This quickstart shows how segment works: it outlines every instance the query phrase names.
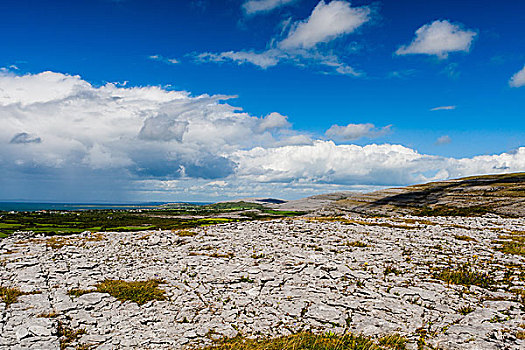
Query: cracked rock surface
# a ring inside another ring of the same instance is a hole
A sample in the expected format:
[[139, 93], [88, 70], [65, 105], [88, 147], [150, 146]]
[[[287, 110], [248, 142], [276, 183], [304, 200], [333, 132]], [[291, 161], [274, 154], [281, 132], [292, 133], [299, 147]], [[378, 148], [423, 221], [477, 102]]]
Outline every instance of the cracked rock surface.
[[[0, 349], [59, 349], [61, 344], [57, 329], [59, 323], [73, 330], [84, 329], [85, 333], [63, 347], [74, 349], [83, 343], [98, 349], [142, 348], [161, 349], [181, 349], [203, 345], [223, 336], [285, 335], [300, 330], [343, 332], [348, 331], [374, 336], [399, 333], [409, 339], [408, 348], [416, 349], [418, 341], [430, 347], [446, 349], [524, 349], [524, 298], [515, 292], [524, 288], [525, 260], [522, 256], [501, 253], [494, 242], [502, 233], [525, 231], [525, 220], [494, 217], [470, 218], [439, 218], [394, 217], [390, 218], [352, 218], [324, 219], [306, 218], [221, 224], [193, 229], [195, 236], [182, 237], [171, 231], [86, 234], [60, 237], [58, 246], [52, 237], [36, 237], [28, 233], [13, 235], [0, 241], [2, 286], [19, 288], [22, 292], [40, 292], [19, 297], [17, 302], [7, 305], [0, 302]], [[164, 281], [159, 287], [166, 292], [167, 300], [149, 302], [140, 306], [130, 301], [120, 302], [108, 294], [95, 292], [76, 297], [67, 294], [72, 288], [91, 289], [106, 278], [130, 281], [160, 279]], [[488, 287], [454, 285], [435, 278], [438, 271], [469, 264], [473, 271], [488, 273], [495, 281]]]

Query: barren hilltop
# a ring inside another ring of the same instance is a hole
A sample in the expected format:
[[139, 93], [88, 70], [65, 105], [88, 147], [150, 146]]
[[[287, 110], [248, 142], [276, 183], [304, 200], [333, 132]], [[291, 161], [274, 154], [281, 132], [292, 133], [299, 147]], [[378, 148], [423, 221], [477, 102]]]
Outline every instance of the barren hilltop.
[[[422, 349], [523, 349], [525, 345], [525, 221], [524, 217], [525, 173], [506, 175], [475, 177], [380, 191], [362, 195], [343, 193], [319, 196], [284, 203], [266, 200], [270, 206], [244, 205], [246, 218], [237, 204], [222, 205], [229, 219], [218, 219], [214, 207], [206, 208], [215, 219], [192, 218], [194, 225], [186, 228], [158, 229], [174, 218], [167, 209], [137, 214], [147, 224], [158, 226], [135, 227], [134, 232], [116, 232], [108, 229], [102, 232], [16, 232], [1, 239], [0, 290], [0, 349], [164, 349], [269, 350]], [[305, 216], [275, 217], [278, 208], [310, 212]], [[118, 220], [136, 220], [126, 216]]]

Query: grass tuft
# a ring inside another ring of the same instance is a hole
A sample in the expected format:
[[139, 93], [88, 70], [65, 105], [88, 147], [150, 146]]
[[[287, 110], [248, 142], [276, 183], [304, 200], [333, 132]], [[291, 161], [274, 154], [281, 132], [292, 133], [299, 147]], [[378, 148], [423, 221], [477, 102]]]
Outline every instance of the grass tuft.
[[370, 246], [361, 241], [352, 241], [354, 242], [349, 242], [345, 244], [350, 247], [355, 247], [362, 248], [368, 247]]
[[406, 347], [407, 339], [396, 333], [397, 334], [388, 335], [383, 337], [378, 340], [379, 345], [383, 346], [384, 348], [396, 350], [402, 350], [406, 349]]
[[309, 332], [301, 332], [296, 334], [274, 338], [266, 338], [252, 339], [241, 336], [219, 340], [213, 345], [199, 349], [202, 350], [385, 350], [387, 349], [400, 350], [405, 350], [406, 339], [398, 335], [394, 335], [381, 338], [377, 341], [369, 337], [347, 333], [343, 335], [339, 335], [331, 333], [323, 334], [316, 334]]
[[23, 292], [19, 290], [21, 289], [15, 288], [4, 287], [0, 286], [0, 300], [1, 300], [8, 306], [12, 304], [17, 302], [19, 297], [25, 295], [38, 294], [41, 292]]
[[86, 333], [85, 329], [82, 329], [84, 328], [74, 330], [68, 327], [63, 325], [63, 323], [59, 321], [58, 323], [57, 330], [57, 336], [61, 339], [59, 340], [60, 344], [60, 348], [61, 350], [65, 350], [70, 344], [74, 342], [82, 335]]
[[96, 290], [91, 290], [73, 289], [68, 292], [69, 295], [78, 297], [84, 294], [95, 292], [103, 293], [107, 293], [121, 301], [131, 301], [141, 305], [153, 300], [166, 300], [165, 292], [161, 289], [157, 288], [159, 284], [164, 283], [164, 281], [156, 279], [144, 281], [135, 281], [129, 282], [121, 280], [106, 280], [96, 285]]
[[499, 245], [496, 249], [497, 250], [507, 254], [511, 254], [525, 256], [525, 232], [521, 231], [513, 231], [507, 235], [503, 235], [499, 236], [499, 240], [492, 242]]
[[385, 267], [384, 271], [384, 275], [386, 276], [393, 273], [394, 274], [397, 276], [398, 275], [402, 273], [402, 271], [391, 265], [389, 265]]
[[255, 281], [251, 279], [247, 276], [241, 276], [238, 281], [239, 282], [254, 283]]
[[79, 297], [85, 294], [96, 292], [98, 291], [96, 290], [78, 289], [72, 289], [68, 291], [68, 295], [76, 297]]
[[456, 269], [450, 269], [450, 268], [439, 270], [435, 270], [433, 277], [442, 280], [450, 284], [463, 285], [467, 287], [473, 285], [478, 286], [484, 288], [489, 288], [496, 283], [488, 273], [478, 272], [473, 270], [467, 265], [463, 265]]
[[62, 237], [50, 237], [46, 242], [46, 246], [47, 246], [53, 249], [59, 249], [66, 245], [70, 245], [67, 243], [70, 243], [66, 238]]
[[466, 315], [474, 311], [475, 309], [475, 308], [469, 305], [466, 305], [461, 307], [457, 310], [459, 314], [464, 315]]

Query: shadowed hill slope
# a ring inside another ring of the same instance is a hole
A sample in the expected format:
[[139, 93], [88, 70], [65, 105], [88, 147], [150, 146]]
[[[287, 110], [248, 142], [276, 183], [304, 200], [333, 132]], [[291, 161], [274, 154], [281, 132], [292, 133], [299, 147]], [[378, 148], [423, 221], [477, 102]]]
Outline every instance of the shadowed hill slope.
[[403, 214], [426, 215], [444, 215], [473, 216], [491, 213], [505, 216], [518, 217], [525, 217], [525, 173], [477, 176], [458, 179], [417, 185], [400, 188], [393, 188], [365, 194], [355, 195], [332, 202], [328, 207], [342, 211], [373, 215], [390, 215]]

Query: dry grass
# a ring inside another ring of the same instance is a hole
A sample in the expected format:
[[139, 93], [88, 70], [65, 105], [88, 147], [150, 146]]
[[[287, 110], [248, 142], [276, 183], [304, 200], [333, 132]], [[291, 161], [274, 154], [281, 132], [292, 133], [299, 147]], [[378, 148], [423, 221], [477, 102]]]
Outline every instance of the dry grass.
[[349, 242], [344, 245], [351, 247], [356, 247], [360, 248], [369, 247], [369, 245], [361, 241], [352, 241], [354, 242]]
[[234, 257], [234, 254], [232, 252], [224, 253], [215, 252], [206, 256], [217, 258], [227, 258], [229, 259]]
[[186, 230], [179, 230], [177, 231], [173, 231], [177, 236], [182, 237], [192, 237], [198, 234], [198, 233], [192, 231]]
[[418, 226], [411, 226], [403, 224], [396, 224], [388, 222], [378, 222], [361, 220], [353, 219], [348, 219], [341, 217], [312, 217], [307, 219], [308, 221], [317, 222], [339, 222], [346, 225], [351, 225], [351, 224], [367, 226], [377, 226], [390, 228], [401, 229], [418, 229]]
[[225, 258], [230, 259], [234, 257], [234, 254], [231, 252], [225, 253], [217, 252], [209, 253], [205, 253], [193, 251], [192, 251], [187, 254], [190, 256], [204, 256], [216, 258]]
[[24, 295], [39, 294], [41, 293], [39, 292], [23, 292], [19, 290], [21, 289], [15, 288], [4, 287], [0, 286], [0, 300], [6, 304], [6, 306], [8, 306], [12, 304], [17, 302], [19, 297]]
[[302, 332], [296, 334], [274, 338], [267, 338], [251, 339], [241, 336], [219, 340], [214, 345], [199, 349], [202, 350], [384, 350], [388, 349], [395, 350], [402, 350], [406, 349], [406, 339], [396, 334], [376, 340], [366, 336], [349, 334], [337, 335], [332, 333], [322, 334], [316, 334], [309, 332]]
[[59, 249], [65, 246], [80, 246], [88, 242], [94, 242], [101, 241], [105, 239], [103, 233], [98, 233], [92, 236], [84, 237], [70, 237], [72, 236], [66, 237], [54, 236], [46, 240], [46, 246], [47, 246], [53, 249]]
[[131, 301], [141, 305], [153, 300], [166, 300], [165, 292], [157, 287], [158, 285], [165, 282], [157, 279], [151, 279], [153, 280], [141, 281], [135, 281], [129, 282], [121, 280], [106, 280], [96, 285], [96, 289], [92, 290], [73, 289], [68, 292], [69, 295], [78, 297], [84, 294], [95, 292], [103, 293], [107, 293], [121, 301]]
[[457, 235], [457, 234], [453, 236], [455, 239], [470, 242], [476, 242], [476, 239], [473, 238], [469, 236], [465, 235]]
[[86, 333], [85, 329], [82, 329], [84, 328], [74, 330], [66, 326], [64, 326], [59, 320], [57, 330], [57, 335], [59, 338], [60, 345], [60, 349], [63, 350], [67, 349], [70, 344], [74, 342], [82, 335]]

